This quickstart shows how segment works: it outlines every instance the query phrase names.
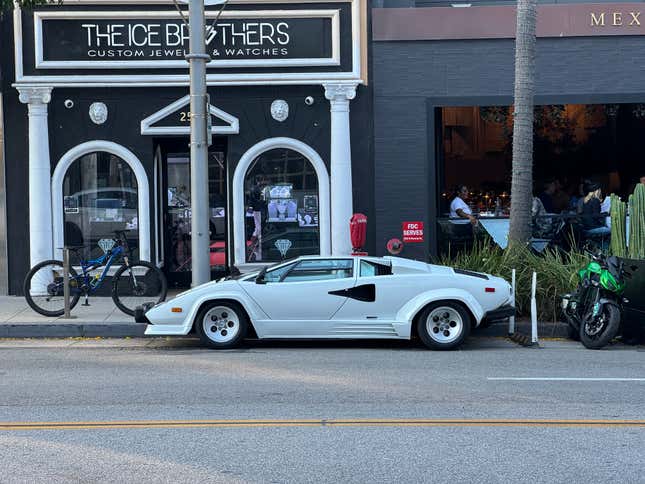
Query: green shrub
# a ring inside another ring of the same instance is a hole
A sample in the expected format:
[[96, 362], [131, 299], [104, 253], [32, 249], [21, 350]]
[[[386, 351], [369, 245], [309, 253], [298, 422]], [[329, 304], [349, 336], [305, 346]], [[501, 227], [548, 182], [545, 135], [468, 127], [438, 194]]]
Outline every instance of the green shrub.
[[575, 250], [567, 253], [547, 248], [543, 253], [536, 253], [527, 246], [514, 246], [503, 250], [489, 239], [476, 242], [470, 250], [460, 252], [453, 256], [449, 254], [439, 259], [439, 264], [486, 273], [502, 277], [510, 282], [513, 267], [516, 269], [516, 305], [519, 315], [530, 315], [531, 280], [533, 271], [537, 272], [537, 294], [538, 320], [543, 321], [558, 321], [560, 314], [560, 296], [573, 290], [577, 283], [577, 271], [588, 263], [589, 259], [585, 254]]

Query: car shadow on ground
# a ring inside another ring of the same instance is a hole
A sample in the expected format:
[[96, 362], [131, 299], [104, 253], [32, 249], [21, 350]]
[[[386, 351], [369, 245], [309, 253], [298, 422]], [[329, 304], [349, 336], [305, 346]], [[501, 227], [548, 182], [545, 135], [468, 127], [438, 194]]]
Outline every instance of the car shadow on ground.
[[[403, 351], [429, 351], [417, 337], [411, 340], [386, 340], [382, 339], [352, 340], [319, 339], [315, 340], [275, 339], [267, 340], [247, 339], [237, 348], [226, 350], [212, 350], [204, 346], [197, 337], [187, 336], [188, 337], [166, 338], [151, 342], [147, 347], [156, 349], [179, 350], [185, 349], [224, 352], [245, 352], [288, 349], [301, 350], [338, 350], [347, 349]], [[496, 338], [471, 336], [461, 347], [453, 351], [476, 351], [501, 348], [518, 349], [523, 349], [506, 338]]]

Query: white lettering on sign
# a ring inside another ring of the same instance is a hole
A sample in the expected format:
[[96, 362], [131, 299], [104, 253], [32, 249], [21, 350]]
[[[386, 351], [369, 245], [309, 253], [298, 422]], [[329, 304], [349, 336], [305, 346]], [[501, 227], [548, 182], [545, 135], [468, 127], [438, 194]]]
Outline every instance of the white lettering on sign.
[[[168, 23], [164, 26], [158, 23], [135, 23], [127, 25], [121, 24], [108, 24], [84, 23], [80, 25], [85, 31], [88, 48], [113, 47], [166, 47], [188, 46], [189, 38], [189, 30], [187, 25], [183, 24]], [[229, 23], [223, 22], [214, 27], [210, 25], [206, 27], [206, 43], [211, 44], [218, 36], [223, 46], [239, 47], [277, 45], [285, 46], [290, 43], [289, 26], [288, 22], [280, 22], [275, 25], [265, 22], [253, 22]]]
[[423, 222], [403, 222], [402, 233], [403, 231], [403, 242], [423, 242], [424, 238], [424, 227]]
[[[603, 27], [607, 25], [614, 26], [641, 26], [640, 18], [641, 12], [631, 11], [627, 12], [629, 18], [623, 18], [623, 12], [619, 11], [608, 12], [590, 12], [591, 20], [590, 26], [595, 27]], [[607, 13], [608, 21], [606, 24], [606, 14]]]

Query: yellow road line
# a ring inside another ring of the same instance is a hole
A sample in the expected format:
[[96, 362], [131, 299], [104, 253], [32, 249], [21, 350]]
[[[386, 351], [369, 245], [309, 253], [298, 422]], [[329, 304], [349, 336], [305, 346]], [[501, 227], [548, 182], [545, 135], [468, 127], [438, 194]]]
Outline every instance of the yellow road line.
[[200, 420], [98, 421], [60, 422], [0, 422], [0, 431], [41, 430], [80, 430], [103, 429], [124, 429], [181, 428], [266, 427], [584, 427], [588, 428], [597, 427], [645, 427], [645, 420], [610, 420], [576, 419], [291, 419], [277, 420], [244, 419], [240, 420]]

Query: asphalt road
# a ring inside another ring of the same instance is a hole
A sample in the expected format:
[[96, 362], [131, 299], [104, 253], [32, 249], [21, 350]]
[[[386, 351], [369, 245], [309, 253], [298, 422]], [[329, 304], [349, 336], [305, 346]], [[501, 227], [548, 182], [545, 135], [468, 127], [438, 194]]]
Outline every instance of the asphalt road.
[[253, 343], [234, 351], [208, 351], [189, 340], [88, 340], [0, 341], [0, 482], [424, 482], [645, 482], [642, 460], [645, 453], [645, 347], [614, 346], [605, 351], [589, 351], [574, 343], [549, 341], [540, 349], [522, 348], [500, 339], [479, 339], [454, 352], [431, 352], [409, 343]]

